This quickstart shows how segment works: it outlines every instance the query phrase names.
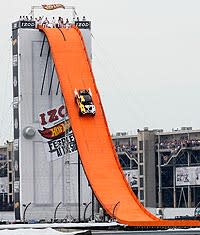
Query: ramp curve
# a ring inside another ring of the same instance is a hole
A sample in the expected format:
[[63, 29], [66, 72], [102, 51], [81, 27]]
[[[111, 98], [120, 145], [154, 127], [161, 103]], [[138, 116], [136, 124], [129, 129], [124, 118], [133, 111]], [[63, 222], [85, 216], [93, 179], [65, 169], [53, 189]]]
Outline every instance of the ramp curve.
[[[125, 178], [112, 142], [100, 97], [94, 78], [90, 62], [88, 57], [83, 39], [80, 30], [74, 26], [68, 29], [47, 28], [39, 27], [40, 30], [44, 32], [48, 39], [52, 55], [67, 109], [80, 156], [86, 175], [95, 194], [101, 204], [109, 215], [113, 216], [114, 209], [114, 216], [118, 222], [132, 226], [173, 226], [177, 223], [180, 226], [188, 226], [188, 221], [165, 221], [160, 220], [145, 209], [130, 188]], [[79, 117], [78, 108], [74, 101], [74, 88], [81, 89], [91, 89], [94, 103], [96, 107], [96, 114], [94, 117], [86, 116]], [[199, 221], [192, 221], [192, 226], [200, 225]]]

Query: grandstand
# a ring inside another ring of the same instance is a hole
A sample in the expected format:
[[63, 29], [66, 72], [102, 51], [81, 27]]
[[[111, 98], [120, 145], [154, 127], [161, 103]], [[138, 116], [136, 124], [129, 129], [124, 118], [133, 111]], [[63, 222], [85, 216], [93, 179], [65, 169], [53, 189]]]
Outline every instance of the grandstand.
[[[187, 208], [195, 207], [200, 200], [200, 183], [198, 180], [200, 168], [200, 130], [194, 130], [190, 127], [188, 128], [184, 127], [179, 130], [177, 129], [170, 132], [165, 132], [162, 130], [149, 130], [148, 128], [144, 128], [144, 130], [138, 130], [137, 135], [131, 135], [118, 133], [112, 136], [120, 162], [124, 170], [137, 170], [138, 174], [138, 182], [133, 189], [136, 194], [145, 207], [164, 207], [181, 208], [189, 207]], [[196, 182], [194, 178], [196, 173]]]

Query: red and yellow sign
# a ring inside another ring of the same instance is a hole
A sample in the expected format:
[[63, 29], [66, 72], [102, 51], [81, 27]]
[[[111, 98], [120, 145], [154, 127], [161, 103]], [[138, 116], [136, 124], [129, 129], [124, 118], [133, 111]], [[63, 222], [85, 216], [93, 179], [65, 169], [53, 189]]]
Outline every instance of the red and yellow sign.
[[52, 10], [56, 9], [61, 8], [65, 9], [65, 6], [62, 4], [48, 4], [50, 5], [45, 4], [41, 6], [44, 8], [42, 9], [48, 10]]
[[45, 151], [47, 158], [48, 161], [53, 161], [65, 156], [68, 153], [72, 153], [76, 151], [77, 151], [76, 143], [72, 130], [70, 123], [70, 121], [65, 109], [64, 105], [61, 105], [57, 107], [54, 107], [46, 111], [39, 114], [40, 129], [38, 129], [39, 134], [40, 133], [44, 146]]
[[67, 120], [52, 127], [48, 128], [43, 127], [43, 130], [38, 130], [39, 132], [42, 136], [43, 137], [47, 139], [53, 139], [63, 136], [68, 129], [69, 131], [70, 125], [70, 124], [69, 120]]

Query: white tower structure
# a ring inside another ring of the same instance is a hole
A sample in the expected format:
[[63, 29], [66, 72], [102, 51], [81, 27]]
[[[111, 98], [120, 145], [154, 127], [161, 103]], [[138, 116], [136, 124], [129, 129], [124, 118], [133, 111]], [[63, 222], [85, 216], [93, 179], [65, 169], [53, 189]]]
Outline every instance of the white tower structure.
[[[92, 200], [92, 193], [82, 168], [78, 172], [78, 153], [76, 147], [76, 142], [73, 135], [67, 113], [67, 108], [64, 103], [53, 60], [51, 57], [51, 51], [47, 40], [43, 34], [36, 27], [36, 21], [18, 21], [12, 24], [13, 66], [13, 91], [14, 133], [14, 188], [15, 218], [18, 220], [25, 219], [44, 219], [46, 220], [55, 219], [55, 209], [57, 206], [56, 218], [68, 220], [74, 220], [82, 218], [85, 206]], [[73, 22], [80, 28], [83, 35], [90, 60], [91, 58], [91, 22], [85, 20]], [[67, 10], [72, 10], [72, 17], [76, 15], [74, 7], [66, 7]], [[31, 12], [34, 16], [34, 9], [39, 9], [42, 7], [33, 7]], [[69, 21], [75, 20], [69, 17]], [[66, 16], [68, 11], [65, 11]]]

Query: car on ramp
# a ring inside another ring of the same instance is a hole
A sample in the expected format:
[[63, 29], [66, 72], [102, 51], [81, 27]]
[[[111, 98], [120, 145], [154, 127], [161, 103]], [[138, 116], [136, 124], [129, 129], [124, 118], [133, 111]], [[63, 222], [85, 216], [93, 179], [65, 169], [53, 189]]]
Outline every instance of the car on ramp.
[[77, 90], [76, 88], [74, 92], [75, 96], [75, 102], [77, 103], [79, 110], [79, 114], [80, 116], [85, 115], [85, 114], [94, 116], [96, 113], [96, 109], [94, 104], [92, 100], [92, 94], [90, 88], [87, 90], [88, 89]]

